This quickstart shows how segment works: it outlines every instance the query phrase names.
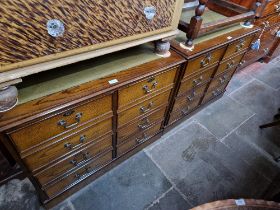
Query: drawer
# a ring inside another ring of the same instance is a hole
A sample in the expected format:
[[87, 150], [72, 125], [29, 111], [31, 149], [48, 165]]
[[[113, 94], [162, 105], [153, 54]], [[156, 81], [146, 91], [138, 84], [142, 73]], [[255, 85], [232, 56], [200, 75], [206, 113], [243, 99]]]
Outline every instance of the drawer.
[[126, 105], [137, 101], [138, 100], [142, 99], [144, 97], [148, 97], [153, 95], [163, 89], [169, 86], [173, 86], [177, 69], [178, 68], [175, 68], [154, 76], [152, 76], [142, 81], [120, 90], [119, 91], [119, 98], [118, 103], [120, 108]]
[[117, 146], [117, 155], [120, 156], [125, 153], [131, 150], [142, 143], [146, 142], [148, 140], [154, 136], [158, 133], [160, 132], [161, 127], [161, 123], [158, 124], [148, 129], [143, 132], [140, 132], [133, 137], [135, 138], [132, 138], [129, 140]]
[[122, 142], [130, 136], [138, 132], [140, 132], [145, 130], [148, 128], [149, 128], [155, 124], [155, 123], [160, 122], [164, 120], [164, 118], [166, 107], [164, 107], [148, 115], [136, 122], [128, 125], [124, 126], [118, 130], [118, 143]]
[[191, 90], [192, 91], [186, 92], [186, 91], [183, 87], [185, 86], [182, 86], [182, 88], [180, 88], [178, 95], [178, 96], [187, 95], [186, 97], [190, 99], [190, 102], [193, 98], [203, 95], [203, 93], [204, 93], [208, 83], [206, 84], [205, 84], [201, 86]]
[[23, 159], [27, 166], [31, 170], [37, 169], [45, 165], [55, 161], [59, 158], [66, 156], [80, 148], [92, 142], [97, 138], [107, 133], [112, 131], [112, 119], [109, 119], [94, 125], [86, 128], [72, 135], [58, 140], [47, 147], [33, 154], [28, 156]]
[[112, 100], [110, 95], [105, 97], [101, 98], [82, 105], [68, 110], [62, 113], [35, 123], [26, 127], [16, 131], [10, 134], [12, 140], [19, 152], [23, 152], [28, 149], [36, 146], [67, 132], [69, 133], [71, 130], [80, 126], [103, 114], [112, 112]]
[[176, 101], [172, 112], [170, 116], [169, 123], [169, 125], [182, 118], [187, 115], [198, 107], [200, 103], [201, 97], [195, 99], [194, 101], [190, 102], [184, 97], [181, 97], [176, 100]]
[[226, 73], [219, 76], [213, 79], [208, 89], [208, 90], [212, 90], [217, 88], [218, 87], [228, 83], [229, 79], [230, 80], [236, 69], [236, 68], [237, 67], [233, 68], [226, 72]]
[[217, 97], [222, 94], [225, 90], [225, 87], [226, 89], [228, 83], [224, 84], [220, 86], [215, 88], [216, 89], [210, 90], [209, 90], [203, 99], [201, 104], [204, 104], [213, 99], [216, 97]]
[[112, 151], [113, 147], [112, 146], [112, 137], [111, 135], [107, 135], [106, 137], [87, 146], [73, 155], [69, 157], [65, 158], [65, 159], [34, 175], [40, 183], [42, 186], [47, 184], [60, 176], [81, 166], [92, 160], [98, 156], [101, 156], [109, 151]]
[[70, 174], [65, 175], [61, 180], [48, 186], [44, 188], [44, 190], [49, 197], [51, 198], [69, 188], [73, 186], [74, 183], [76, 183], [80, 182], [89, 176], [93, 174], [112, 161], [112, 152], [110, 151], [105, 155], [91, 161], [91, 162], [84, 166], [74, 171]]
[[250, 35], [250, 36], [245, 37], [233, 42], [234, 43], [229, 44], [229, 45], [224, 56], [223, 60], [228, 58], [247, 49], [250, 45], [254, 37], [254, 35]]
[[278, 0], [270, 0], [266, 6], [265, 7], [264, 11], [262, 13], [262, 17], [264, 17], [271, 14], [275, 13], [280, 12], [280, 1]]
[[211, 78], [213, 74], [217, 67], [217, 65], [215, 66], [210, 68], [203, 71], [203, 72], [196, 75], [187, 80], [185, 80], [181, 83], [180, 92], [187, 92], [194, 88], [195, 88], [209, 81]]
[[229, 69], [236, 68], [239, 64], [241, 60], [244, 55], [244, 53], [241, 54], [236, 56], [228, 60], [221, 63], [218, 68], [217, 72], [215, 73], [215, 77], [229, 70]]
[[148, 113], [158, 108], [159, 107], [166, 106], [169, 100], [170, 93], [171, 91], [169, 90], [167, 91], [149, 99], [128, 109], [129, 110], [121, 111], [118, 115], [118, 127], [119, 127], [126, 124], [131, 121], [143, 116]]
[[187, 65], [186, 70], [184, 77], [186, 77], [192, 74], [200, 71], [207, 67], [208, 67], [213, 64], [218, 63], [221, 59], [224, 53], [226, 48], [224, 47], [223, 47], [204, 54], [201, 56], [199, 56], [199, 57], [189, 61]]

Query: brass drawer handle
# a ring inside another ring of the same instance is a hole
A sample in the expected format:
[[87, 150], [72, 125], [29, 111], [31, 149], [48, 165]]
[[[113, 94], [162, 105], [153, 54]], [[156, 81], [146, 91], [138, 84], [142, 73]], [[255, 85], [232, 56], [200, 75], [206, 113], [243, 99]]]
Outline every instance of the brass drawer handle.
[[147, 128], [151, 125], [149, 119], [147, 118], [145, 118], [143, 123], [142, 124], [138, 124], [138, 127], [143, 130]]
[[266, 48], [264, 49], [263, 50], [266, 55], [269, 51], [269, 48]]
[[235, 63], [235, 61], [233, 60], [231, 61], [228, 63], [227, 62], [227, 66], [226, 70], [227, 70], [233, 67]]
[[149, 111], [150, 111], [150, 110], [153, 106], [153, 102], [149, 102], [148, 106], [146, 107], [142, 106], [141, 108], [140, 106], [140, 111], [141, 113], [145, 113]]
[[77, 157], [76, 157], [72, 160], [69, 162], [72, 164], [75, 166], [76, 166], [80, 164], [84, 161], [89, 159], [90, 157], [90, 153], [88, 152], [84, 152], [86, 153], [82, 153], [83, 160], [80, 162], [77, 161]]
[[238, 52], [242, 50], [244, 48], [245, 44], [245, 40], [243, 39], [241, 39], [239, 44], [237, 45], [236, 46], [236, 52]]
[[187, 106], [186, 109], [181, 110], [181, 111], [183, 115], [187, 115], [190, 109], [190, 106]]
[[144, 85], [143, 88], [143, 89], [145, 92], [147, 94], [152, 92], [152, 89], [155, 89], [158, 84], [157, 80], [156, 82], [155, 80], [152, 84], [151, 88], [150, 89], [148, 85]]
[[217, 97], [215, 96], [217, 96], [222, 92], [221, 89], [217, 88], [219, 89], [216, 89], [216, 90], [212, 92], [213, 96]]
[[201, 66], [201, 68], [205, 67], [205, 66], [209, 65], [212, 59], [212, 56], [209, 52], [204, 59], [200, 62]]
[[199, 78], [193, 80], [193, 86], [195, 87], [200, 85], [201, 83], [202, 85], [203, 77], [204, 76], [200, 76]]
[[[74, 145], [70, 143], [65, 143], [64, 147], [70, 150], [72, 150], [74, 147]], [[86, 140], [87, 139], [85, 135], [81, 135], [79, 141], [80, 139], [80, 143], [84, 143]]]
[[222, 84], [226, 82], [227, 81], [227, 77], [229, 76], [225, 75], [219, 78], [220, 84]]
[[92, 171], [90, 166], [88, 166], [85, 168], [85, 172], [81, 174], [77, 173], [75, 174], [75, 178], [80, 179], [84, 176], [88, 174]]
[[194, 90], [193, 93], [191, 95], [187, 96], [187, 100], [191, 102], [192, 102], [197, 94]]
[[66, 129], [68, 129], [72, 128], [76, 126], [80, 123], [81, 118], [83, 114], [81, 113], [77, 113], [75, 119], [76, 122], [72, 124], [68, 125], [68, 123], [64, 120], [62, 120], [58, 121], [57, 125], [62, 126]]
[[136, 143], [139, 144], [143, 143], [144, 142], [148, 139], [148, 135], [145, 133], [143, 133], [142, 136], [142, 138], [136, 138]]

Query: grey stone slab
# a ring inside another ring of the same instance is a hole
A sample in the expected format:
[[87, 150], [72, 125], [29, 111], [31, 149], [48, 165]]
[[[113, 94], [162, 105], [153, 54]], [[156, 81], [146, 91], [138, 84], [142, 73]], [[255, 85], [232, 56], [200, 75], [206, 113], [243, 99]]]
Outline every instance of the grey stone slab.
[[237, 155], [222, 143], [221, 142], [213, 143], [207, 151], [199, 154], [199, 157], [208, 164], [210, 165], [222, 174], [222, 177], [226, 177], [233, 183], [231, 186], [231, 191], [233, 198], [239, 198], [237, 197], [248, 198], [261, 198], [267, 186], [269, 186], [270, 182], [256, 170], [251, 166], [244, 161]]
[[254, 80], [248, 84], [238, 90], [232, 94], [231, 95], [234, 99], [248, 108], [258, 115], [263, 121], [263, 122], [270, 121], [274, 118], [273, 117], [277, 110], [278, 106], [279, 106], [278, 101], [279, 100], [277, 96], [278, 92], [266, 85], [258, 81]]
[[148, 210], [186, 210], [192, 208], [192, 206], [181, 196], [177, 190], [173, 189], [168, 192], [161, 198], [160, 198], [158, 202], [154, 203], [151, 207], [148, 208]]
[[242, 71], [241, 71], [239, 72], [238, 72], [233, 76], [226, 89], [226, 94], [230, 94], [243, 86], [253, 80], [253, 78], [248, 74]]
[[73, 205], [70, 204], [70, 201], [67, 200], [59, 204], [52, 208], [50, 209], [53, 210], [75, 210], [73, 206]]
[[211, 201], [223, 198], [230, 198], [232, 185], [232, 179], [225, 175], [221, 170], [217, 170], [199, 158], [199, 154], [208, 151], [211, 145], [218, 141], [214, 136], [205, 129], [196, 123], [193, 123], [182, 129], [175, 134], [171, 136], [163, 143], [159, 145], [148, 152], [152, 158], [160, 167], [165, 173], [176, 185], [187, 198], [189, 203], [195, 206]]
[[[269, 158], [274, 158], [279, 156], [280, 154], [280, 131], [277, 127], [273, 128], [261, 129], [259, 127], [263, 121], [256, 116], [254, 116], [251, 118], [234, 132], [234, 134], [233, 138], [237, 139], [234, 141], [242, 141], [253, 145], [258, 148], [259, 151], [263, 152], [263, 155], [267, 156]], [[235, 147], [240, 147], [237, 145], [235, 145]]]
[[261, 70], [254, 74], [252, 74], [252, 76], [263, 82], [268, 85], [275, 89], [276, 89], [280, 88], [280, 67], [279, 63], [270, 63], [265, 66]]
[[179, 181], [182, 179], [184, 179], [189, 172], [190, 167], [195, 165], [192, 160], [194, 160], [196, 153], [201, 150], [204, 151], [208, 149], [209, 142], [218, 140], [206, 130], [196, 123], [191, 123], [191, 124], [183, 128], [172, 135], [168, 136], [163, 142], [150, 150], [146, 151], [149, 155], [160, 167], [171, 180], [175, 182]]
[[110, 209], [119, 210], [127, 209], [132, 210], [142, 209], [148, 206], [153, 201], [169, 189], [171, 185], [154, 163], [142, 152], [129, 159], [94, 182], [89, 187], [71, 197], [71, 201], [76, 209], [91, 210], [95, 209], [100, 210], [106, 210]]
[[272, 156], [268, 155], [266, 155], [259, 149], [251, 143], [248, 142], [234, 132], [223, 140], [223, 143], [229, 147], [236, 154], [243, 160], [251, 166], [261, 174], [271, 181], [273, 180], [276, 175], [280, 172], [278, 167], [276, 163], [274, 161]]
[[35, 210], [42, 209], [39, 202], [34, 188], [30, 181], [26, 179], [22, 181], [20, 180], [15, 179], [13, 180], [12, 180], [6, 184], [0, 187], [0, 209], [7, 210], [27, 210], [25, 209], [31, 210]]
[[233, 100], [225, 95], [221, 99], [210, 105], [198, 113], [195, 117], [196, 120], [203, 125], [212, 133], [217, 137], [221, 139], [246, 120], [253, 114], [249, 109]]

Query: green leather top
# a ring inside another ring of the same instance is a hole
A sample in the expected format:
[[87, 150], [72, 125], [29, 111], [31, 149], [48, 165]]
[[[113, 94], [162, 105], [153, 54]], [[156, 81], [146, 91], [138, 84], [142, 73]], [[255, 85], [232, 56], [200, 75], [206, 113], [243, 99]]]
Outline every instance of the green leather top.
[[159, 57], [154, 52], [154, 47], [150, 44], [146, 44], [131, 48], [117, 52], [74, 64], [58, 68], [48, 71], [33, 75], [23, 78], [23, 82], [18, 85], [19, 93], [19, 104], [20, 104], [48, 95], [94, 80], [107, 76], [111, 74], [125, 70], [154, 60], [159, 59]]

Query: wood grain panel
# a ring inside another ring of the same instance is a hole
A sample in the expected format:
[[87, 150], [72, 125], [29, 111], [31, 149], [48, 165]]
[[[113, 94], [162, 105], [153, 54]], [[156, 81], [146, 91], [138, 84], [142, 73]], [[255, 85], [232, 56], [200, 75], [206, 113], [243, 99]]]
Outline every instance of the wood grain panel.
[[51, 181], [68, 172], [74, 170], [84, 164], [85, 164], [97, 156], [98, 156], [105, 151], [110, 150], [110, 151], [113, 149], [112, 144], [112, 137], [113, 136], [109, 135], [87, 146], [81, 150], [69, 157], [67, 157], [61, 161], [58, 162], [44, 170], [34, 175], [42, 186], [45, 185]]
[[[37, 1], [39, 0], [2, 0], [0, 9], [1, 19], [0, 31], [1, 35], [0, 40], [0, 71], [9, 65], [17, 63], [21, 66], [20, 62], [37, 59], [36, 63], [40, 62], [39, 58], [46, 57], [42, 60], [48, 60], [60, 57], [63, 57], [62, 52], [68, 55], [79, 53], [74, 50], [86, 48], [84, 51], [88, 51], [104, 47], [103, 43], [124, 39], [128, 37], [132, 40], [138, 35], [151, 33], [155, 34], [160, 33], [162, 29], [171, 30], [177, 23], [172, 21], [176, 19], [175, 9], [179, 10], [180, 0], [147, 0], [143, 1], [135, 0], [121, 0], [117, 1], [111, 0], [85, 0], [81, 1], [69, 0]], [[49, 19], [57, 19], [62, 21], [65, 27], [65, 32], [62, 36], [55, 38], [51, 37], [47, 32], [46, 24]], [[146, 19], [144, 12], [145, 6], [155, 6], [157, 10], [155, 17], [150, 21]]]
[[126, 110], [122, 111], [118, 114], [118, 127], [123, 127], [123, 126], [131, 121], [143, 116], [160, 107], [165, 106], [169, 103], [170, 90], [167, 91], [160, 94], [146, 100]]
[[118, 103], [119, 105], [119, 109], [120, 109], [129, 104], [141, 100], [145, 97], [149, 97], [157, 93], [161, 90], [170, 86], [172, 87], [174, 83], [177, 68], [173, 68], [173, 69], [167, 71], [163, 73], [157, 75], [151, 76], [140, 82], [132, 84], [128, 87], [119, 90], [119, 99]]
[[[99, 137], [103, 135], [112, 131], [112, 119], [107, 120], [79, 132], [74, 135], [63, 138], [52, 144], [47, 146], [46, 148], [31, 155], [26, 157], [23, 159], [28, 168], [33, 171], [46, 165], [56, 161], [58, 159], [74, 152], [78, 150], [82, 147], [94, 141]], [[107, 147], [109, 145], [101, 145], [99, 149], [103, 147]]]
[[[54, 116], [50, 116], [48, 119], [44, 119], [36, 123], [23, 128], [10, 134], [12, 140], [16, 146], [19, 152], [23, 152], [29, 148], [35, 147], [37, 145], [41, 144], [50, 139], [55, 137], [60, 134], [68, 132], [72, 129], [80, 126], [87, 122], [104, 114], [112, 112], [112, 100], [111, 96], [108, 96], [92, 101], [83, 105], [70, 109]], [[64, 120], [68, 126], [76, 124], [70, 128], [65, 128], [64, 126], [58, 125], [58, 121]], [[82, 114], [78, 122], [77, 120], [77, 114]]]

